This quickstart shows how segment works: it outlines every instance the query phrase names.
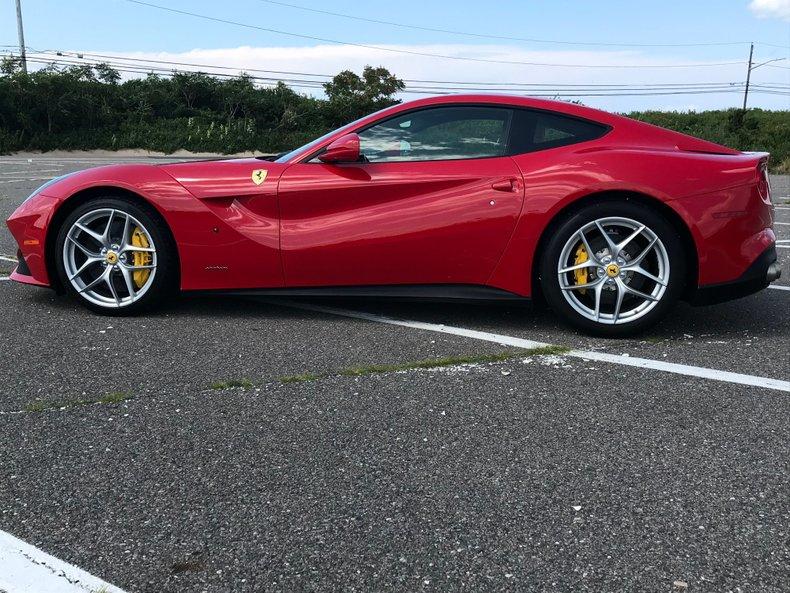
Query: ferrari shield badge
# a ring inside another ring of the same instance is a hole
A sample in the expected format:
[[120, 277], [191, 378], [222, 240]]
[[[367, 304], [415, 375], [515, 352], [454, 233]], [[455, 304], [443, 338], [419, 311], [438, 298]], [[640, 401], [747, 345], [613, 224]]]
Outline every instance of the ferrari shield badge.
[[264, 169], [259, 169], [253, 171], [251, 175], [252, 180], [256, 185], [260, 185], [263, 183], [267, 176], [268, 171]]

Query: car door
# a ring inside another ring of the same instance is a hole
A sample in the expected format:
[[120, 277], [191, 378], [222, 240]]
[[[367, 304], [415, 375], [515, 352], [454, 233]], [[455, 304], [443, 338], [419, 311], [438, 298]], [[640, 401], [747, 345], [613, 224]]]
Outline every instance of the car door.
[[508, 108], [470, 105], [426, 108], [395, 116], [358, 132], [364, 162], [345, 164], [324, 164], [316, 159], [292, 165], [283, 174], [278, 189], [281, 223], [281, 250], [286, 286], [317, 286], [405, 284], [482, 284], [487, 280], [508, 242], [523, 202], [523, 181], [517, 165], [506, 153], [512, 112]]

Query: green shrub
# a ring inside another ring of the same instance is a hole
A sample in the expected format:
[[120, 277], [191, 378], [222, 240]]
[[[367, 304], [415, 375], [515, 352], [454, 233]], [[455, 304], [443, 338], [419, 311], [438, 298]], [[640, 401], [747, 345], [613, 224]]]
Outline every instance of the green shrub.
[[[180, 149], [224, 154], [248, 151], [274, 153], [288, 150], [305, 143], [342, 124], [396, 102], [393, 97], [404, 84], [385, 69], [366, 67], [361, 77], [347, 70], [325, 85], [327, 100], [301, 95], [281, 83], [272, 88], [258, 88], [247, 75], [224, 80], [200, 73], [175, 73], [170, 78], [153, 75], [120, 83], [118, 73], [105, 64], [57, 69], [52, 67], [27, 74], [21, 72], [19, 62], [7, 59], [0, 63], [0, 153], [24, 150], [142, 149], [170, 153]], [[734, 109], [698, 112], [668, 112], [650, 111], [630, 113], [630, 117], [739, 149], [772, 152], [771, 170], [787, 172], [790, 167], [790, 111], [742, 110]]]
[[654, 111], [636, 112], [628, 114], [632, 118], [701, 138], [743, 151], [763, 151], [771, 153], [771, 170], [775, 172], [787, 171], [790, 157], [790, 111], [770, 111], [759, 109], [751, 109], [745, 112], [739, 109], [696, 112], [662, 112]]

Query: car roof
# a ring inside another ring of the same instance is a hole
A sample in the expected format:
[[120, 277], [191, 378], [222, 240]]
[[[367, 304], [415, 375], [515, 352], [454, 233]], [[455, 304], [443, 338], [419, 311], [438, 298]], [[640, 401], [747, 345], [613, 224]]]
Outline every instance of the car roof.
[[[298, 152], [289, 158], [289, 162], [294, 162], [330, 143], [352, 129], [362, 129], [374, 123], [404, 112], [425, 107], [460, 104], [495, 105], [542, 110], [584, 119], [605, 125], [616, 131], [620, 144], [636, 146], [649, 146], [663, 148], [676, 148], [682, 144], [687, 150], [725, 154], [738, 154], [738, 151], [710, 142], [658, 127], [620, 115], [565, 101], [504, 94], [453, 94], [422, 98], [394, 105], [371, 114], [336, 130], [322, 139], [322, 143], [307, 150]], [[611, 142], [612, 135], [607, 136]]]
[[454, 94], [452, 95], [432, 96], [401, 103], [376, 115], [382, 116], [384, 113], [391, 114], [425, 106], [438, 105], [467, 104], [480, 104], [503, 105], [552, 111], [603, 123], [611, 126], [623, 117], [617, 115], [566, 101], [537, 98], [518, 95], [498, 94]]

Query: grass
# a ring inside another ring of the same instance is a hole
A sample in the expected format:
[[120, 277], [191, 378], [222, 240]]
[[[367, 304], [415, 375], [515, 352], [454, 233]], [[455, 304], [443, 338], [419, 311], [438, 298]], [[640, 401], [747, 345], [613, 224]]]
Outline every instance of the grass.
[[250, 380], [245, 378], [240, 379], [235, 379], [220, 381], [215, 382], [210, 385], [211, 389], [218, 390], [222, 390], [236, 388], [249, 388], [254, 387], [255, 384]]
[[781, 161], [773, 164], [773, 166], [770, 172], [778, 174], [790, 174], [790, 156]]
[[27, 412], [41, 412], [49, 410], [80, 407], [95, 404], [117, 404], [134, 398], [129, 392], [111, 392], [103, 396], [91, 398], [82, 398], [55, 400], [36, 400], [26, 405], [24, 409]]
[[547, 345], [547, 346], [528, 349], [522, 351], [523, 354], [536, 356], [551, 355], [561, 355], [566, 354], [571, 351], [571, 348], [557, 345]]
[[470, 364], [481, 364], [499, 362], [515, 358], [528, 356], [559, 355], [567, 353], [571, 350], [565, 346], [548, 345], [548, 346], [489, 354], [462, 356], [455, 356], [391, 364], [360, 365], [339, 370], [335, 373], [318, 374], [306, 373], [300, 375], [286, 376], [280, 378], [280, 382], [287, 384], [314, 381], [334, 375], [338, 376], [353, 377], [420, 369], [429, 369]]

